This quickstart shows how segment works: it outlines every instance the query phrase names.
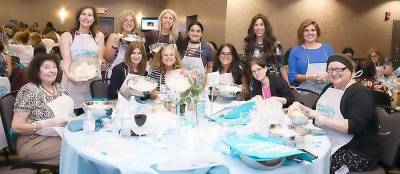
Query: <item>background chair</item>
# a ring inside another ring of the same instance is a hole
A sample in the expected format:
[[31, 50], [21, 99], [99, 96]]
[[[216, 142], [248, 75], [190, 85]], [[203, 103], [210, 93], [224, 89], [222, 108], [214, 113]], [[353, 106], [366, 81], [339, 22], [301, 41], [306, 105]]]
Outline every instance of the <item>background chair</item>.
[[[14, 105], [14, 104], [16, 100], [17, 91], [14, 91], [0, 98], [0, 113], [4, 128], [6, 135], [8, 146], [9, 151], [12, 153], [17, 154], [17, 150], [16, 142], [17, 140], [15, 136], [11, 130], [11, 125], [13, 117], [14, 111], [13, 113]], [[29, 168], [36, 169], [37, 173], [38, 174], [39, 174], [41, 169], [49, 169], [53, 174], [58, 173], [58, 166], [34, 163], [26, 162], [19, 160], [18, 161], [12, 162], [11, 163], [13, 169], [20, 168]], [[4, 150], [7, 162], [10, 162], [9, 157], [7, 150]]]
[[319, 94], [313, 91], [305, 89], [299, 88], [295, 89], [291, 89], [291, 93], [292, 93], [295, 99], [295, 101], [297, 101], [310, 108], [313, 108], [315, 105], [319, 97]]
[[377, 107], [377, 112], [379, 123], [379, 156], [378, 167], [371, 171], [365, 172], [352, 172], [352, 174], [385, 174], [387, 170], [394, 168], [398, 164], [399, 160], [400, 133], [399, 124], [400, 126], [400, 113], [396, 111], [392, 112], [392, 114], [387, 114], [389, 113], [385, 111], [389, 108]]
[[91, 82], [90, 87], [90, 91], [92, 99], [99, 99], [108, 98], [107, 94], [109, 86], [110, 86], [110, 79], [103, 79], [99, 80], [96, 80]]

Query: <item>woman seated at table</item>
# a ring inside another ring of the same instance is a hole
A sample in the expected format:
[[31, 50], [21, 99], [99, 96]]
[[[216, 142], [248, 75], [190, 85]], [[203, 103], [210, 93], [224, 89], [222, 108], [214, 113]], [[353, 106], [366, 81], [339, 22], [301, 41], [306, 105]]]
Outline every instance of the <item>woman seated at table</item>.
[[[374, 63], [369, 60], [363, 60], [358, 63], [356, 70], [356, 72], [361, 71], [362, 71], [362, 73], [359, 78], [357, 76], [356, 81], [361, 83], [368, 88], [374, 90], [383, 92], [389, 94], [389, 90], [387, 86], [376, 78], [376, 69]], [[393, 89], [392, 94], [392, 99], [391, 103], [392, 107], [396, 107], [399, 100], [399, 90], [395, 89]]]
[[158, 85], [157, 84], [157, 89], [153, 90], [150, 94], [151, 99], [155, 99], [158, 98], [159, 93], [161, 85], [165, 85], [165, 75], [169, 72], [176, 69], [179, 69], [181, 64], [181, 60], [178, 52], [176, 48], [172, 45], [166, 45], [161, 48], [161, 49], [152, 60], [151, 64], [152, 68], [151, 72], [150, 72], [149, 76], [157, 81]]
[[371, 170], [374, 167], [378, 158], [377, 150], [378, 148], [378, 120], [373, 99], [370, 95], [369, 89], [352, 79], [353, 69], [351, 61], [343, 56], [335, 55], [329, 58], [327, 62], [327, 71], [329, 80], [332, 84], [324, 88], [323, 92], [317, 102], [315, 111], [296, 102], [289, 107], [289, 113], [294, 110], [298, 110], [315, 119], [316, 125], [325, 129], [332, 145], [332, 150], [333, 154], [330, 158], [330, 171], [332, 173], [341, 168], [348, 168], [350, 172]]
[[377, 74], [379, 76], [384, 76], [382, 75], [389, 76], [393, 73], [393, 68], [392, 64], [388, 58], [384, 58], [381, 53], [381, 52], [373, 48], [371, 48], [368, 55], [369, 55], [369, 60], [373, 62], [376, 68]]
[[[62, 127], [66, 125], [67, 121], [59, 117], [61, 116], [65, 117], [73, 113], [73, 100], [67, 95], [66, 91], [62, 85], [55, 81], [61, 77], [58, 59], [54, 54], [39, 54], [33, 58], [29, 66], [28, 70], [31, 82], [24, 85], [18, 92], [14, 108], [14, 116], [12, 122], [12, 129], [18, 134], [17, 141], [17, 148], [18, 154], [23, 159], [27, 161], [43, 164], [58, 165], [60, 157], [61, 139], [59, 136], [42, 136], [34, 133], [41, 129], [51, 127]], [[54, 111], [61, 111], [60, 115], [55, 115]]]
[[213, 68], [212, 72], [218, 72], [220, 73], [220, 77], [221, 83], [231, 84], [242, 85], [242, 90], [240, 94], [241, 99], [246, 100], [244, 99], [248, 99], [249, 95], [248, 85], [248, 79], [245, 73], [240, 65], [240, 59], [238, 54], [235, 48], [232, 44], [228, 43], [226, 43], [221, 45], [218, 49], [215, 57], [213, 63]]
[[249, 85], [250, 93], [250, 97], [253, 97], [257, 95], [261, 95], [264, 100], [268, 98], [276, 100], [282, 103], [286, 107], [290, 106], [294, 102], [294, 97], [290, 91], [290, 88], [286, 81], [278, 74], [270, 74], [267, 65], [263, 59], [251, 59], [250, 66], [252, 74], [250, 81], [250, 87]]
[[125, 94], [127, 88], [126, 84], [128, 79], [136, 75], [143, 76], [147, 76], [146, 66], [147, 68], [147, 58], [143, 43], [135, 41], [135, 42], [130, 43], [125, 53], [125, 57], [123, 62], [117, 65], [113, 68], [112, 73], [110, 80], [110, 85], [108, 91], [108, 99], [114, 99], [118, 98], [118, 90]]

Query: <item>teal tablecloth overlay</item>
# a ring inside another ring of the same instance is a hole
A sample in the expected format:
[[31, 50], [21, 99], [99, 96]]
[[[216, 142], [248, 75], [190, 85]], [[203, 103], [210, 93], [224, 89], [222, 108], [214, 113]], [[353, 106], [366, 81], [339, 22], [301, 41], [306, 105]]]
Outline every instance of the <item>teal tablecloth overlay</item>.
[[239, 135], [235, 136], [229, 137], [223, 140], [224, 142], [234, 150], [240, 153], [248, 156], [258, 161], [262, 161], [280, 158], [292, 156], [296, 156], [298, 158], [311, 162], [315, 159], [307, 153], [281, 144], [284, 142], [277, 139], [247, 135]]
[[248, 114], [240, 114], [240, 116], [238, 118], [234, 119], [227, 119], [222, 116], [214, 115], [207, 117], [209, 118], [220, 124], [227, 126], [240, 125], [245, 125], [249, 123], [250, 121], [250, 115]]
[[255, 106], [255, 102], [254, 101], [250, 101], [248, 102], [247, 102], [234, 108], [232, 111], [227, 114], [223, 115], [223, 118], [228, 119], [236, 119], [240, 117], [242, 113], [243, 114], [248, 114], [251, 109], [253, 109], [253, 106]]

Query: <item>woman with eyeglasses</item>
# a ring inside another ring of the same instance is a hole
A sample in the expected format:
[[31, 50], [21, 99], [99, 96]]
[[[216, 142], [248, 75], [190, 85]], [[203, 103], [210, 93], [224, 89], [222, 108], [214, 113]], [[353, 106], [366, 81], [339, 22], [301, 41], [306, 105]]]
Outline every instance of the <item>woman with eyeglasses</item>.
[[226, 43], [221, 45], [218, 49], [215, 57], [213, 63], [213, 67], [212, 72], [218, 72], [220, 73], [220, 77], [221, 83], [231, 84], [242, 85], [242, 90], [240, 94], [241, 99], [245, 100], [249, 98], [248, 81], [248, 79], [240, 64], [240, 59], [235, 47], [230, 43]]
[[278, 74], [271, 74], [265, 61], [261, 59], [255, 58], [250, 63], [251, 70], [252, 74], [250, 81], [250, 87], [249, 85], [250, 95], [251, 98], [257, 95], [261, 95], [263, 99], [267, 99], [267, 98], [276, 100], [282, 103], [285, 108], [291, 105], [294, 101], [294, 97], [290, 91], [290, 88], [286, 81]]
[[334, 174], [336, 170], [348, 170], [352, 172], [366, 171], [374, 168], [378, 157], [378, 120], [374, 101], [368, 88], [352, 79], [353, 74], [353, 66], [350, 60], [343, 56], [339, 55], [335, 55], [328, 58], [326, 71], [328, 75], [328, 79], [332, 84], [325, 87], [321, 95], [316, 104], [316, 111], [308, 108], [297, 102], [290, 106], [288, 110], [297, 110], [314, 119], [316, 125], [324, 129], [332, 145], [332, 154], [330, 158], [330, 172]]
[[153, 90], [150, 94], [151, 99], [155, 99], [158, 98], [160, 90], [163, 84], [164, 86], [165, 84], [165, 75], [169, 72], [176, 69], [179, 69], [181, 65], [181, 60], [179, 54], [177, 50], [174, 46], [170, 45], [166, 45], [162, 47], [161, 48], [161, 49], [152, 60], [151, 63], [152, 69], [149, 75], [149, 77], [154, 79], [157, 81], [158, 85], [157, 84], [157, 89]]
[[119, 28], [119, 33], [111, 33], [109, 36], [105, 45], [105, 49], [104, 58], [107, 62], [109, 64], [111, 64], [109, 68], [110, 71], [107, 74], [109, 78], [111, 77], [113, 68], [117, 65], [123, 62], [124, 62], [125, 57], [125, 53], [127, 49], [129, 43], [127, 43], [121, 42], [121, 39], [125, 37], [139, 38], [141, 37], [137, 35], [136, 30], [137, 26], [136, 21], [136, 17], [133, 11], [131, 10], [126, 10], [122, 12], [121, 12], [118, 18]]
[[376, 50], [375, 48], [371, 48], [369, 51], [369, 60], [374, 63], [377, 72], [377, 76], [381, 76], [385, 75], [386, 76], [390, 76], [393, 72], [393, 68], [392, 64], [389, 59], [383, 57], [380, 51]]
[[289, 64], [288, 62], [289, 70], [289, 83], [294, 86], [313, 91], [320, 93], [325, 85], [327, 84], [327, 75], [325, 71], [326, 67], [326, 63], [328, 59], [334, 52], [332, 48], [329, 44], [319, 42], [318, 39], [321, 35], [321, 30], [319, 26], [316, 21], [311, 19], [306, 19], [308, 20], [303, 21], [299, 28], [297, 32], [298, 42], [298, 46], [292, 48], [289, 57]]
[[[244, 66], [249, 66], [252, 59], [257, 58], [262, 58], [266, 63], [268, 67], [270, 74], [280, 74], [282, 73], [282, 77], [287, 80], [287, 71], [282, 72], [283, 60], [282, 59], [283, 54], [283, 50], [282, 46], [278, 40], [277, 40], [273, 34], [271, 25], [269, 21], [265, 15], [261, 14], [256, 14], [252, 19], [248, 28], [247, 35], [244, 39], [245, 45], [244, 50], [245, 62]], [[243, 67], [247, 70], [250, 70], [250, 67]], [[248, 72], [248, 73], [250, 77], [250, 73]]]
[[[181, 47], [182, 40], [182, 36], [181, 35], [177, 30], [177, 23], [178, 17], [175, 11], [174, 11], [170, 9], [164, 9], [160, 14], [158, 18], [158, 31], [151, 31], [146, 33], [145, 36], [145, 47], [148, 52], [149, 53], [153, 53], [154, 55], [153, 51], [159, 51], [157, 50], [150, 50], [150, 46], [156, 43], [162, 43], [171, 44], [175, 46], [175, 48], [177, 48]], [[153, 56], [150, 54], [149, 54], [151, 58]]]
[[187, 29], [187, 33], [188, 37], [184, 39], [183, 43], [182, 44], [182, 48], [178, 48], [179, 52], [183, 56], [182, 61], [182, 66], [186, 69], [190, 70], [194, 68], [207, 70], [207, 72], [211, 71], [212, 67], [213, 50], [212, 49], [206, 42], [201, 41], [204, 29], [203, 30], [203, 25], [199, 22], [197, 21], [190, 24], [189, 25]]

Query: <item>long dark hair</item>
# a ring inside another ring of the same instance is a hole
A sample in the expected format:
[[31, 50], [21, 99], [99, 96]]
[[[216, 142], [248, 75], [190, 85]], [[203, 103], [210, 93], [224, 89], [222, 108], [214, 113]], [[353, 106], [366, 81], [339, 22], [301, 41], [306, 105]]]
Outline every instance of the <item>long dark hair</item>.
[[238, 54], [235, 47], [230, 43], [223, 43], [217, 50], [217, 52], [215, 56], [214, 57], [213, 63], [213, 67], [212, 71], [214, 72], [218, 71], [221, 73], [223, 69], [223, 67], [219, 57], [224, 47], [228, 47], [230, 49], [232, 56], [232, 62], [229, 67], [227, 71], [231, 73], [232, 73], [233, 79], [235, 84], [241, 84], [242, 82], [241, 78], [244, 74], [244, 72], [240, 67], [241, 62]]
[[79, 30], [80, 25], [80, 21], [79, 19], [82, 12], [86, 9], [92, 9], [93, 13], [94, 21], [90, 27], [90, 31], [93, 37], [95, 38], [96, 36], [98, 20], [98, 16], [97, 9], [93, 6], [85, 5], [78, 9], [78, 10], [75, 15], [75, 23], [73, 27], [70, 31], [72, 34]]
[[257, 20], [260, 19], [262, 20], [264, 24], [265, 30], [263, 41], [263, 51], [267, 60], [271, 60], [275, 58], [276, 57], [274, 51], [274, 43], [276, 42], [276, 38], [273, 34], [271, 25], [269, 21], [265, 15], [261, 14], [256, 14], [252, 19], [248, 28], [247, 36], [244, 38], [244, 42], [245, 60], [249, 63], [255, 48], [256, 44], [256, 35], [254, 30], [254, 26]]

